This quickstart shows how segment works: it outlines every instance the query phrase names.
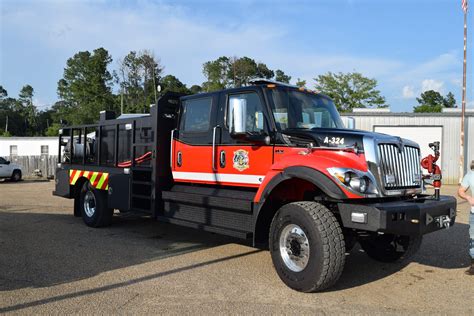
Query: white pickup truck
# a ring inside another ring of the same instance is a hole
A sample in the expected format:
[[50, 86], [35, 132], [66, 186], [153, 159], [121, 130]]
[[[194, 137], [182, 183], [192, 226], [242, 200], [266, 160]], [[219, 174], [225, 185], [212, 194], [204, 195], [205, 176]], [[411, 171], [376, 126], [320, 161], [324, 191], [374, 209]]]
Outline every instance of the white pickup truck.
[[9, 178], [13, 181], [20, 181], [22, 177], [22, 173], [21, 166], [14, 164], [9, 161], [5, 160], [4, 158], [0, 157], [0, 178]]

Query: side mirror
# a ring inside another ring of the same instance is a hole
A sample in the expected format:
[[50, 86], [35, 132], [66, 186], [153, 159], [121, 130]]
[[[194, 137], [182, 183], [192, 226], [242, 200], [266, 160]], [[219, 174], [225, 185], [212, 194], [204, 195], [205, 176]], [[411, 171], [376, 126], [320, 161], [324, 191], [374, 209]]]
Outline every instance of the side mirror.
[[11, 162], [10, 161], [6, 161], [6, 165], [10, 165]]
[[231, 98], [229, 104], [229, 128], [231, 135], [242, 134], [246, 134], [246, 119], [247, 115], [246, 114], [247, 108], [246, 99]]
[[347, 117], [347, 123], [346, 121], [347, 127], [346, 125], [347, 129], [354, 129], [356, 128], [355, 119], [354, 117]]
[[234, 139], [238, 139], [258, 146], [265, 145], [270, 145], [271, 141], [270, 137], [264, 133], [259, 133], [249, 132], [247, 129], [247, 99], [231, 98], [229, 101], [229, 111], [228, 115], [229, 129], [231, 135]]

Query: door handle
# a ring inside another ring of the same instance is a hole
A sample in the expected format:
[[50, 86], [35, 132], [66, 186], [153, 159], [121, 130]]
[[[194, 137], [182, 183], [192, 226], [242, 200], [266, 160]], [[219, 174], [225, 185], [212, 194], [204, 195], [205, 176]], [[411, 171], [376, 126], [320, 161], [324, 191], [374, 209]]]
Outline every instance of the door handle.
[[182, 165], [182, 153], [180, 150], [177, 154], [177, 163], [178, 167], [181, 167]]
[[220, 159], [219, 157], [220, 166], [221, 168], [225, 168], [226, 162], [226, 154], [224, 150], [223, 149], [220, 153]]
[[215, 158], [216, 152], [216, 132], [218, 127], [219, 129], [219, 126], [215, 126], [213, 129], [212, 144], [212, 170], [215, 172], [217, 172], [216, 157]]
[[173, 159], [174, 151], [173, 153], [174, 149], [173, 147], [174, 135], [176, 130], [174, 128], [171, 132], [171, 136], [170, 149], [170, 167], [173, 168]]

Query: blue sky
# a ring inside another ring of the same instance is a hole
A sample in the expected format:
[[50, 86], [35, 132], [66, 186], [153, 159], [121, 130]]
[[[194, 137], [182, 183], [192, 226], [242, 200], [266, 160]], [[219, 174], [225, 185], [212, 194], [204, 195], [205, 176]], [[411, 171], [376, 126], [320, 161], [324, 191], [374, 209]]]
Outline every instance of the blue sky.
[[[293, 82], [298, 78], [307, 79], [308, 88], [314, 88], [313, 78], [328, 71], [337, 72], [359, 71], [365, 75], [378, 80], [379, 88], [391, 106], [392, 111], [411, 111], [418, 95], [424, 90], [433, 89], [445, 94], [450, 91], [455, 93], [459, 106], [462, 78], [463, 18], [460, 0], [393, 0], [235, 1], [88, 1], [47, 0], [26, 1], [0, 0], [0, 82], [14, 98], [24, 84], [31, 84], [36, 91], [35, 102], [43, 109], [57, 101], [56, 88], [68, 58], [82, 50], [92, 50], [98, 47], [107, 48], [114, 59], [110, 70], [117, 68], [117, 60], [132, 50], [148, 49], [161, 59], [166, 74], [173, 74], [189, 86], [203, 83], [202, 63], [220, 56], [248, 56], [265, 63], [272, 69], [280, 68], [293, 77]], [[474, 28], [470, 11], [468, 21], [470, 27], [468, 67], [468, 106], [474, 108], [472, 74], [472, 36]]]

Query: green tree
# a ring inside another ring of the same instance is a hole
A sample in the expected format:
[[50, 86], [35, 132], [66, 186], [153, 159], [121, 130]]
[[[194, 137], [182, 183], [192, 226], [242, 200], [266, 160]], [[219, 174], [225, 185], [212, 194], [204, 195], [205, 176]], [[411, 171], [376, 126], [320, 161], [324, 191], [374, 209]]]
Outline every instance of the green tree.
[[291, 77], [291, 76], [286, 75], [282, 70], [278, 69], [275, 72], [275, 80], [279, 82], [288, 83], [290, 83]]
[[3, 88], [4, 87], [0, 85], [0, 102], [4, 100], [4, 99], [8, 97], [8, 93], [7, 90]]
[[27, 105], [32, 104], [33, 102], [34, 90], [32, 86], [27, 84], [28, 85], [23, 86], [19, 94], [19, 100], [22, 104]]
[[455, 108], [456, 106], [456, 100], [453, 93], [452, 92], [448, 92], [448, 93], [444, 99], [443, 105], [447, 108]]
[[296, 85], [297, 86], [301, 88], [304, 88], [306, 85], [306, 80], [303, 80], [299, 78], [297, 78]]
[[107, 50], [103, 48], [97, 48], [93, 52], [85, 51], [77, 53], [71, 58], [68, 59], [66, 66], [64, 70], [63, 78], [59, 80], [57, 89], [59, 98], [68, 104], [69, 110], [65, 118], [72, 124], [85, 124], [92, 123], [98, 120], [99, 112], [103, 110], [117, 110], [117, 105], [111, 90], [112, 84], [112, 75], [107, 69], [112, 60]]
[[59, 129], [61, 128], [61, 124], [57, 123], [53, 123], [46, 129], [45, 134], [47, 136], [58, 136], [59, 134]]
[[119, 69], [120, 77], [116, 79], [120, 86], [121, 102], [122, 110], [127, 113], [142, 112], [145, 106], [144, 104], [144, 96], [142, 68], [141, 60], [136, 51], [131, 51], [119, 62], [120, 64]]
[[207, 80], [202, 85], [203, 90], [207, 92], [219, 90], [232, 87], [239, 87], [247, 85], [251, 79], [260, 78], [272, 79], [275, 75], [274, 70], [269, 69], [267, 65], [261, 62], [257, 62], [253, 59], [246, 56], [242, 57], [230, 57], [222, 56], [217, 59], [203, 64], [203, 73]]
[[250, 79], [256, 78], [261, 76], [261, 71], [268, 74], [268, 68], [262, 64], [260, 64], [260, 70], [255, 60], [245, 56], [243, 57], [232, 60], [231, 70], [228, 74], [228, 78], [233, 82], [233, 87], [239, 87], [243, 86], [248, 85]]
[[438, 92], [433, 90], [429, 90], [422, 93], [418, 99], [417, 97], [418, 106], [414, 106], [413, 111], [416, 113], [431, 113], [442, 112], [442, 108], [452, 108], [456, 107], [456, 101], [453, 94], [450, 92], [444, 97]]
[[25, 119], [23, 115], [24, 113], [20, 103], [17, 99], [9, 97], [7, 90], [0, 86], [0, 135], [7, 136], [24, 136], [27, 134], [25, 128]]
[[155, 104], [158, 100], [158, 96], [157, 85], [159, 81], [164, 68], [162, 67], [159, 59], [155, 57], [153, 53], [147, 50], [145, 50], [140, 53], [141, 63], [143, 68], [144, 78], [144, 85], [145, 105]]
[[203, 90], [204, 89], [200, 86], [198, 85], [194, 85], [189, 88], [190, 95], [191, 94], [197, 94], [202, 92]]
[[251, 79], [260, 78], [270, 79], [274, 77], [274, 72], [267, 67], [267, 65], [261, 62], [257, 62], [253, 59], [246, 56], [240, 58], [234, 57], [231, 61], [230, 67], [227, 76], [233, 87], [239, 87], [248, 85]]
[[8, 94], [7, 90], [2, 86], [0, 84], [0, 136], [3, 136], [4, 133], [6, 133], [7, 123], [7, 118], [10, 113], [10, 109], [9, 102], [7, 102]]
[[314, 79], [316, 83], [315, 85], [316, 89], [332, 98], [339, 110], [343, 112], [347, 112], [352, 111], [353, 108], [361, 108], [386, 107], [387, 106], [385, 99], [376, 88], [377, 84], [376, 80], [365, 77], [360, 73], [356, 72], [350, 73], [336, 73], [328, 72], [327, 74], [321, 75]]
[[162, 94], [163, 94], [169, 91], [173, 92], [189, 94], [189, 89], [176, 77], [172, 75], [168, 75], [162, 78], [160, 83], [162, 86]]
[[206, 78], [206, 81], [202, 85], [203, 90], [207, 92], [215, 91], [225, 89], [229, 84], [229, 74], [230, 70], [231, 62], [230, 58], [222, 56], [215, 60], [206, 62], [203, 65], [203, 74]]
[[269, 69], [266, 64], [262, 63], [263, 62], [258, 62], [255, 76], [267, 79], [269, 79], [273, 78], [275, 74], [274, 71]]
[[39, 111], [37, 114], [37, 127], [38, 133], [42, 134], [40, 135], [45, 135], [46, 132], [51, 125], [54, 124], [53, 115], [54, 113], [52, 109], [46, 109], [48, 110]]
[[29, 136], [40, 135], [42, 130], [38, 130], [37, 112], [37, 107], [33, 103], [34, 90], [32, 86], [27, 84], [27, 85], [23, 86], [19, 94], [17, 105], [17, 109], [24, 118], [24, 124], [26, 135]]
[[164, 68], [160, 65], [160, 61], [154, 56], [152, 52], [146, 50], [141, 52], [131, 51], [119, 62], [119, 72], [114, 74], [115, 80], [119, 84], [121, 97], [120, 102], [125, 113], [147, 112], [150, 104], [157, 102], [158, 94], [156, 87], [160, 81], [160, 77]]

